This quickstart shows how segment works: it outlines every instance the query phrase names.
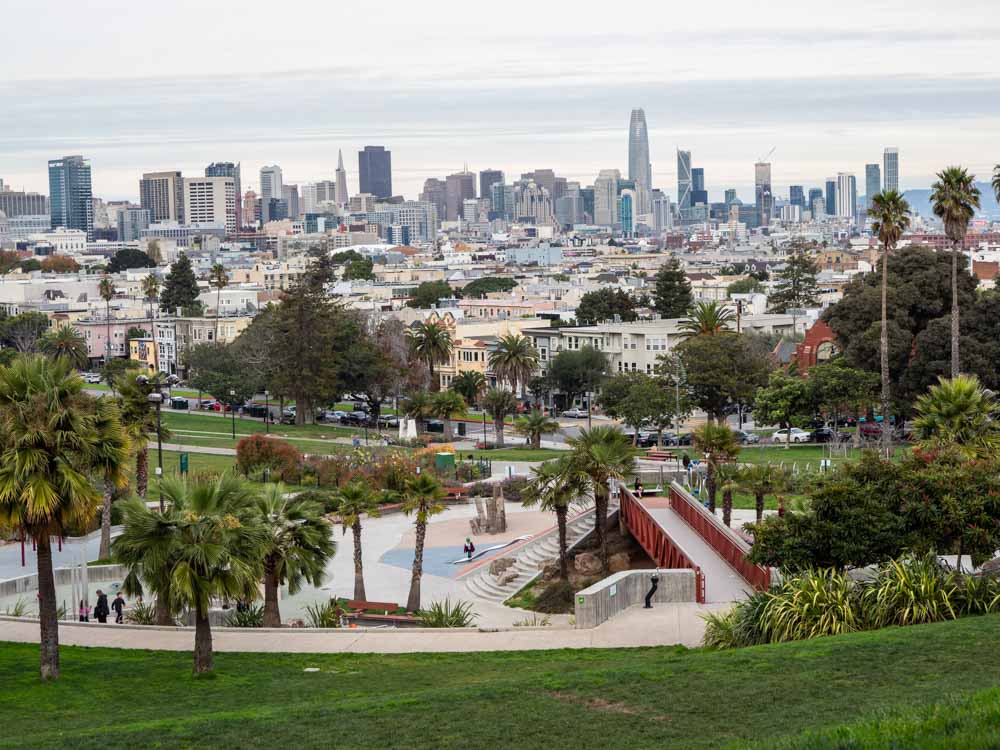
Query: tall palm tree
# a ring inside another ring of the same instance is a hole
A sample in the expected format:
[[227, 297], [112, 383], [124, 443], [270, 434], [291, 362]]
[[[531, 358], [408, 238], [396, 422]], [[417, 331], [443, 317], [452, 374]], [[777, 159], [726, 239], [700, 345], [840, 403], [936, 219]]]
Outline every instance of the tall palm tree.
[[734, 463], [725, 463], [720, 465], [716, 471], [716, 478], [719, 490], [722, 494], [723, 523], [727, 526], [731, 526], [733, 503], [733, 495], [739, 489], [740, 467]]
[[569, 579], [567, 547], [567, 522], [569, 509], [586, 491], [587, 487], [581, 476], [573, 471], [567, 455], [532, 468], [533, 475], [522, 496], [522, 504], [526, 507], [533, 507], [537, 505], [543, 510], [552, 511], [556, 514], [559, 540], [559, 560], [560, 574], [564, 581]]
[[447, 363], [451, 356], [454, 345], [451, 331], [445, 323], [440, 321], [421, 322], [416, 323], [412, 328], [407, 329], [407, 335], [412, 353], [427, 365], [429, 369], [431, 390], [436, 391], [440, 389], [440, 384], [435, 377], [435, 365]]
[[636, 452], [622, 432], [611, 426], [598, 426], [590, 429], [582, 429], [579, 435], [568, 439], [567, 444], [570, 450], [569, 465], [571, 472], [588, 482], [595, 499], [595, 529], [600, 550], [603, 570], [608, 571], [608, 555], [606, 533], [610, 487], [609, 480], [621, 480], [634, 469]]
[[279, 484], [269, 486], [257, 495], [254, 505], [258, 519], [267, 531], [263, 568], [264, 598], [263, 623], [265, 627], [281, 627], [281, 618], [278, 597], [279, 588], [286, 584], [291, 595], [297, 594], [304, 581], [319, 587], [325, 578], [326, 565], [336, 553], [336, 544], [331, 537], [332, 529], [330, 522], [325, 518], [323, 505], [298, 496], [289, 497], [285, 486]]
[[774, 492], [784, 484], [783, 474], [785, 469], [769, 463], [755, 464], [746, 467], [740, 472], [739, 481], [740, 487], [755, 497], [756, 518], [758, 522], [762, 520], [765, 506], [765, 496]]
[[41, 336], [39, 344], [39, 350], [49, 357], [66, 359], [72, 367], [82, 370], [87, 367], [89, 361], [88, 350], [85, 338], [72, 325], [63, 325]]
[[106, 336], [105, 359], [105, 364], [109, 363], [111, 356], [111, 327], [110, 304], [115, 295], [116, 291], [112, 279], [105, 275], [101, 280], [98, 287], [100, 297], [106, 302]]
[[[161, 387], [164, 381], [158, 376], [150, 379], [145, 383], [140, 385], [131, 374], [127, 373], [115, 381], [114, 385], [119, 394], [119, 402], [122, 422], [126, 430], [136, 463], [136, 491], [140, 498], [145, 498], [148, 490], [148, 447], [151, 434], [156, 435], [158, 428], [155, 407], [149, 400], [150, 393], [155, 389]], [[169, 439], [171, 432], [160, 421], [158, 438], [162, 441]]]
[[942, 219], [947, 237], [952, 243], [952, 262], [951, 355], [951, 377], [956, 378], [960, 372], [959, 339], [960, 335], [958, 289], [958, 257], [962, 250], [969, 224], [980, 206], [980, 190], [974, 185], [975, 178], [963, 167], [951, 166], [937, 174], [937, 180], [932, 186], [931, 200], [935, 215]]
[[403, 512], [407, 514], [415, 514], [415, 546], [410, 588], [407, 603], [407, 611], [418, 612], [420, 609], [423, 556], [427, 524], [430, 517], [444, 511], [445, 507], [442, 502], [446, 494], [439, 481], [429, 474], [423, 473], [407, 479], [402, 507]]
[[541, 409], [533, 409], [526, 415], [522, 416], [515, 420], [514, 427], [517, 432], [527, 438], [532, 448], [539, 449], [543, 435], [557, 432], [559, 428], [559, 422], [550, 418]]
[[975, 375], [962, 375], [951, 379], [939, 378], [939, 382], [916, 400], [914, 426], [921, 443], [926, 447], [945, 446], [954, 446], [970, 459], [996, 456], [1000, 450], [1000, 404], [993, 393], [983, 388]]
[[112, 544], [114, 558], [140, 574], [160, 568], [163, 573], [151, 577], [147, 584], [158, 595], [165, 585], [170, 607], [175, 611], [193, 609], [195, 622], [194, 671], [198, 674], [212, 672], [214, 657], [209, 611], [214, 599], [251, 601], [259, 597], [258, 586], [264, 572], [264, 556], [269, 547], [269, 534], [255, 506], [253, 494], [234, 476], [226, 474], [218, 478], [186, 481], [174, 479], [164, 480], [161, 490], [169, 500], [165, 513], [152, 512], [138, 498], [123, 502], [124, 531]]
[[434, 416], [443, 421], [445, 438], [449, 441], [453, 439], [453, 428], [452, 419], [464, 413], [467, 405], [461, 395], [453, 390], [446, 390], [435, 394], [431, 402], [431, 409]]
[[49, 360], [41, 356], [21, 355], [10, 365], [0, 369], [0, 526], [36, 540], [40, 636], [40, 674], [43, 679], [56, 679], [59, 675], [57, 605], [50, 538], [63, 536], [69, 531], [84, 528], [100, 508], [101, 496], [88, 477], [98, 469], [94, 461], [100, 437], [95, 425], [91, 400], [83, 391], [83, 383], [64, 360]]
[[368, 483], [356, 481], [348, 484], [339, 491], [337, 512], [341, 520], [342, 529], [345, 534], [349, 527], [353, 535], [354, 589], [354, 600], [367, 600], [363, 571], [362, 546], [362, 517], [375, 518], [380, 515], [378, 496]]
[[128, 475], [126, 469], [131, 453], [131, 448], [126, 430], [121, 421], [121, 413], [118, 405], [114, 400], [107, 398], [96, 399], [95, 410], [95, 427], [98, 438], [93, 460], [97, 470], [100, 474], [104, 485], [103, 505], [101, 511], [101, 533], [98, 560], [110, 560], [111, 526], [111, 514], [112, 504], [116, 493], [128, 486]]
[[504, 435], [505, 421], [508, 416], [515, 412], [518, 404], [514, 394], [509, 391], [497, 388], [491, 388], [484, 397], [483, 402], [485, 410], [493, 418], [496, 448], [504, 448]]
[[519, 386], [523, 387], [536, 371], [538, 364], [538, 353], [528, 337], [517, 333], [509, 333], [499, 338], [495, 349], [490, 353], [489, 365], [499, 383], [508, 383], [512, 391], [517, 392]]
[[727, 334], [736, 332], [729, 326], [736, 321], [734, 313], [729, 309], [714, 301], [697, 302], [689, 313], [688, 317], [681, 321], [679, 328], [685, 338], [694, 336]]
[[466, 401], [470, 405], [478, 404], [483, 393], [486, 389], [487, 382], [484, 374], [478, 371], [470, 370], [466, 370], [457, 374], [453, 379], [451, 383], [451, 389], [459, 393]]
[[406, 403], [405, 408], [406, 416], [416, 421], [417, 431], [420, 431], [425, 420], [430, 417], [432, 410], [433, 398], [425, 391], [417, 391], [412, 394]]
[[[887, 302], [888, 286], [888, 257], [910, 224], [910, 207], [908, 203], [898, 191], [891, 190], [877, 194], [872, 197], [868, 213], [874, 220], [872, 230], [878, 237], [882, 247], [880, 354], [881, 376], [881, 407], [883, 419], [887, 421], [890, 410], [890, 387]], [[881, 436], [884, 454], [888, 457], [891, 451], [891, 431], [883, 428]]]
[[716, 472], [721, 464], [731, 461], [737, 456], [740, 450], [740, 445], [733, 431], [725, 424], [707, 423], [693, 431], [692, 436], [694, 447], [704, 454], [706, 462], [706, 484], [709, 501], [709, 511], [714, 514], [716, 509]]
[[209, 285], [217, 290], [216, 320], [215, 341], [219, 343], [219, 322], [221, 310], [221, 292], [228, 284], [228, 277], [225, 267], [221, 264], [216, 264], [212, 266], [209, 275]]
[[145, 277], [142, 283], [142, 289], [144, 297], [148, 304], [151, 333], [153, 345], [154, 359], [154, 371], [158, 373], [159, 371], [158, 349], [156, 335], [155, 311], [158, 307], [158, 303], [160, 284], [159, 279], [151, 273]]

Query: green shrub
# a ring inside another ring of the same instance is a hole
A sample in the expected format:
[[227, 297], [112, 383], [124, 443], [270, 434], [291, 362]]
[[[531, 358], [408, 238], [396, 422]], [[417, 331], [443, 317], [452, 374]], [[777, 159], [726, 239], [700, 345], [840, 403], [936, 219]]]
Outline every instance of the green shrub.
[[11, 617], [29, 617], [32, 613], [31, 605], [28, 600], [20, 596], [13, 604], [6, 607], [4, 614]]
[[152, 625], [156, 624], [156, 609], [154, 604], [149, 604], [139, 601], [134, 604], [128, 611], [126, 617], [127, 621], [131, 624], [142, 625]]
[[520, 476], [515, 476], [506, 479], [501, 482], [503, 493], [505, 500], [512, 502], [522, 502], [522, 495], [529, 484], [529, 478]]
[[323, 507], [325, 513], [329, 514], [336, 512], [339, 506], [339, 500], [337, 496], [334, 492], [315, 489], [302, 492], [295, 496], [299, 499], [318, 504]]
[[880, 628], [889, 625], [912, 625], [957, 618], [952, 599], [958, 587], [955, 576], [944, 571], [934, 555], [929, 554], [921, 557], [893, 560], [882, 566], [875, 580], [864, 587], [863, 600], [867, 616], [874, 628]]
[[324, 603], [318, 603], [314, 605], [308, 605], [306, 608], [306, 621], [309, 627], [316, 628], [337, 628], [341, 627], [341, 618], [343, 611], [337, 601], [330, 600]]
[[761, 612], [760, 629], [769, 642], [791, 641], [845, 633], [863, 629], [865, 625], [858, 602], [858, 593], [852, 581], [842, 572], [831, 569], [807, 570], [806, 572], [787, 578], [776, 591], [768, 593], [769, 599]]
[[242, 628], [259, 628], [263, 627], [264, 617], [263, 605], [252, 605], [242, 609], [238, 609], [230, 613], [227, 617], [225, 623], [227, 627]]
[[574, 611], [574, 588], [568, 581], [558, 580], [549, 584], [537, 597], [533, 608], [539, 612], [551, 614], [562, 614]]
[[771, 598], [770, 592], [756, 592], [747, 599], [734, 605], [729, 611], [718, 613], [708, 613], [702, 617], [707, 622], [703, 640], [705, 646], [717, 648], [737, 648], [767, 643], [767, 636], [762, 630], [762, 616]]
[[956, 587], [953, 596], [953, 606], [959, 616], [968, 615], [977, 615], [1000, 611], [1000, 579], [986, 575], [968, 575], [954, 574]]
[[460, 601], [452, 604], [449, 597], [442, 602], [433, 602], [428, 609], [419, 611], [422, 626], [433, 628], [461, 628], [473, 626], [478, 614], [473, 611], [471, 603]]

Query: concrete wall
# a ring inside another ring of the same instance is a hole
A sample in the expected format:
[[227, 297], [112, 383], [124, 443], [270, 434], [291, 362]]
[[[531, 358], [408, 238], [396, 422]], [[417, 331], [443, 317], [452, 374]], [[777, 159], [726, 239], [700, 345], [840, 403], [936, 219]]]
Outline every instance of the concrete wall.
[[575, 610], [576, 628], [594, 628], [631, 606], [644, 603], [645, 596], [651, 586], [650, 578], [655, 571], [659, 576], [658, 588], [653, 598], [653, 603], [696, 602], [696, 586], [695, 571], [686, 569], [667, 569], [658, 571], [648, 570], [625, 571], [614, 574], [577, 593], [575, 597]]
[[[35, 594], [38, 588], [37, 573], [0, 581], [0, 597], [29, 593]], [[127, 574], [127, 567], [120, 565], [88, 566], [88, 582], [122, 581]], [[78, 568], [58, 568], [53, 571], [56, 586], [72, 583], [72, 572]]]

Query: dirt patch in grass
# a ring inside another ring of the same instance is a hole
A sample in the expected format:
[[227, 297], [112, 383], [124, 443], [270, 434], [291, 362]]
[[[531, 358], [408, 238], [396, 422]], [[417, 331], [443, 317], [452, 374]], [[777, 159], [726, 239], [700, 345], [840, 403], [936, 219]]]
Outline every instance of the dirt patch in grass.
[[660, 714], [651, 714], [646, 711], [624, 703], [612, 701], [602, 698], [581, 696], [552, 690], [549, 694], [556, 699], [562, 702], [579, 705], [591, 710], [614, 713], [632, 716], [642, 716], [645, 720], [660, 721], [671, 721], [671, 717]]

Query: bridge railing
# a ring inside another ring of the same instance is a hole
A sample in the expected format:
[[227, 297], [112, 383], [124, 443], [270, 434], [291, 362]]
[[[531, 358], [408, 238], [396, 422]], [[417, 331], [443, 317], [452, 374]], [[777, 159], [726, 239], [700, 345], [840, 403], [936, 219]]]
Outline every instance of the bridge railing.
[[770, 569], [750, 562], [747, 557], [751, 547], [733, 531], [725, 525], [692, 497], [679, 484], [675, 483], [671, 486], [669, 496], [671, 507], [710, 546], [753, 587], [759, 590], [765, 590], [770, 587], [771, 575]]
[[671, 569], [684, 568], [691, 569], [695, 572], [696, 602], [705, 603], [705, 580], [701, 569], [681, 546], [671, 538], [649, 513], [645, 507], [639, 503], [630, 491], [621, 485], [619, 489], [620, 507], [619, 511], [626, 525], [631, 533], [658, 567]]

